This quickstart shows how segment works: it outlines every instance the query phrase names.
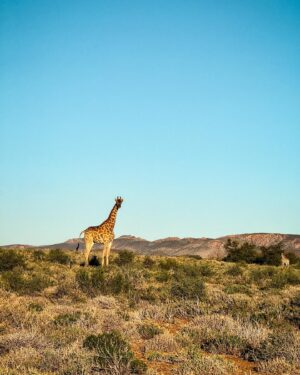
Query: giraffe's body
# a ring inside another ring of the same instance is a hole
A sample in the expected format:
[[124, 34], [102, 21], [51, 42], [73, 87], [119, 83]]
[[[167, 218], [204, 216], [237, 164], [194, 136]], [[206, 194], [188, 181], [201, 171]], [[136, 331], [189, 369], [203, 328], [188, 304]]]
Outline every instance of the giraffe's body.
[[290, 263], [289, 259], [283, 254], [285, 253], [282, 253], [281, 256], [281, 265], [284, 267], [288, 267]]
[[94, 243], [103, 244], [104, 246], [102, 256], [102, 266], [108, 265], [109, 259], [110, 250], [114, 239], [114, 229], [117, 213], [123, 201], [122, 197], [117, 197], [115, 205], [111, 211], [109, 216], [103, 223], [98, 226], [93, 226], [89, 227], [80, 233], [84, 233], [85, 249], [85, 265], [88, 265], [89, 261], [89, 255]]

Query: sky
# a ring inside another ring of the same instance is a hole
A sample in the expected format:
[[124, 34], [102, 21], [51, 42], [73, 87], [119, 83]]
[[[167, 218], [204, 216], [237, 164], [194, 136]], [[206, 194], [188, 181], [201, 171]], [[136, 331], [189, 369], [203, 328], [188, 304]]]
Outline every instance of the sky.
[[1, 171], [0, 194], [0, 245], [18, 243], [38, 245], [56, 243], [78, 236], [80, 231], [91, 225], [98, 225], [107, 217], [117, 195], [124, 197], [124, 203], [118, 214], [115, 230], [116, 236], [129, 234], [152, 240], [169, 236], [188, 237], [216, 237], [229, 234], [260, 232], [300, 233], [300, 1], [283, 0], [143, 1], [89, 0], [0, 0], [0, 165]]

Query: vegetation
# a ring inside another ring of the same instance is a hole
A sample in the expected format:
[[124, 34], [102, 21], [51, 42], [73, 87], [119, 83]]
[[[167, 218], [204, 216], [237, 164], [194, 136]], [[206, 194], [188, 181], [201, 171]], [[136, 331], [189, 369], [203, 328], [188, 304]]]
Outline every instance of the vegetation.
[[[249, 257], [244, 254], [246, 247], [242, 247], [242, 260], [238, 255], [240, 246], [230, 245], [235, 249], [230, 255], [233, 262], [224, 262], [187, 257], [147, 257], [135, 255], [129, 252], [112, 253], [112, 262], [108, 268], [100, 268], [98, 259], [94, 258], [93, 267], [81, 267], [82, 255], [71, 251], [0, 250], [0, 374], [69, 375], [112, 374], [184, 375], [203, 374], [214, 375], [259, 373], [263, 375], [296, 374], [300, 371], [300, 337], [299, 333], [300, 299], [300, 271], [297, 262], [287, 268], [275, 266], [277, 250], [273, 251], [268, 259], [259, 264], [257, 257], [266, 258], [264, 251], [251, 248]], [[255, 263], [246, 263], [250, 260], [256, 258]]]
[[[233, 240], [229, 238], [224, 246], [227, 252], [227, 256], [223, 260], [230, 262], [237, 262], [254, 263], [258, 264], [279, 266], [281, 263], [281, 255], [284, 251], [282, 243], [271, 245], [267, 247], [261, 246], [256, 246], [247, 242], [240, 242]], [[286, 255], [289, 259], [291, 264], [300, 265], [300, 259], [294, 254], [289, 251]]]

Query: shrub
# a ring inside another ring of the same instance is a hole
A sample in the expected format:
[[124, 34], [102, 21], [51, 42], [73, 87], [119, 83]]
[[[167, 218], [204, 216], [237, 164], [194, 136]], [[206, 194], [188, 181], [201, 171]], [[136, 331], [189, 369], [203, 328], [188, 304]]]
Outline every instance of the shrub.
[[177, 274], [177, 279], [175, 279], [172, 283], [170, 291], [171, 295], [172, 296], [176, 298], [199, 299], [203, 298], [205, 295], [205, 286], [203, 281], [200, 276], [191, 278], [189, 277], [181, 277], [179, 278]]
[[116, 258], [115, 263], [119, 265], [120, 266], [129, 264], [133, 263], [135, 256], [135, 254], [131, 251], [125, 250], [123, 250], [118, 253], [118, 257]]
[[40, 312], [44, 310], [42, 309], [44, 309], [42, 305], [38, 303], [31, 303], [28, 305], [28, 309], [35, 312]]
[[2, 274], [2, 280], [4, 284], [5, 289], [10, 290], [19, 294], [33, 294], [37, 292], [41, 292], [44, 289], [50, 285], [49, 279], [37, 274], [28, 275], [18, 272], [14, 271], [7, 271]]
[[170, 272], [166, 270], [163, 270], [159, 272], [156, 276], [156, 280], [159, 282], [164, 282], [168, 281], [171, 277], [171, 276]]
[[103, 369], [107, 371], [112, 374], [119, 374], [126, 370], [130, 368], [131, 363], [134, 359], [134, 356], [129, 345], [121, 336], [119, 332], [113, 331], [109, 333], [105, 333], [97, 335], [90, 335], [85, 339], [83, 344], [84, 348], [95, 351], [96, 355], [93, 360]]
[[297, 371], [294, 366], [284, 359], [280, 358], [276, 358], [274, 359], [260, 362], [256, 368], [257, 371], [259, 372], [276, 375], [280, 375], [287, 374], [285, 375], [292, 374], [297, 374]]
[[66, 254], [63, 250], [59, 249], [51, 249], [47, 257], [47, 260], [51, 262], [62, 264], [69, 264], [71, 263], [71, 259], [68, 254]]
[[145, 362], [141, 360], [136, 358], [137, 359], [133, 359], [130, 364], [130, 369], [132, 374], [136, 374], [140, 375], [145, 374], [147, 370], [147, 366]]
[[286, 359], [285, 360], [291, 363], [298, 363], [300, 356], [300, 344], [299, 337], [290, 329], [284, 329], [280, 328], [272, 332], [257, 346], [249, 345], [244, 349], [243, 354], [244, 358], [251, 361], [263, 361], [272, 360], [276, 358]]
[[214, 272], [209, 264], [189, 263], [185, 263], [187, 264], [180, 265], [180, 267], [178, 267], [178, 271], [181, 272], [190, 277], [196, 277], [200, 275], [205, 276], [211, 276], [215, 273]]
[[144, 258], [143, 265], [146, 268], [152, 269], [155, 264], [155, 261], [149, 256], [147, 256]]
[[227, 256], [224, 259], [224, 261], [235, 262], [239, 262], [244, 261], [247, 263], [253, 263], [257, 260], [258, 254], [256, 247], [252, 244], [245, 242], [241, 244], [236, 241], [229, 238], [225, 244], [224, 246], [227, 252]]
[[25, 267], [25, 260], [23, 254], [20, 253], [15, 250], [0, 249], [0, 271], [9, 271], [16, 267]]
[[119, 272], [112, 274], [100, 268], [91, 270], [83, 269], [79, 269], [76, 274], [76, 280], [81, 290], [86, 294], [94, 296], [99, 294], [103, 294], [105, 295], [110, 294], [117, 295], [123, 292], [126, 293], [130, 292], [132, 288], [132, 284], [128, 275], [121, 272]]
[[162, 329], [157, 326], [153, 324], [143, 324], [138, 327], [138, 331], [140, 335], [143, 339], [151, 339], [155, 336], [161, 333], [162, 333]]
[[240, 284], [234, 284], [230, 285], [227, 285], [224, 289], [224, 291], [228, 294], [233, 294], [240, 293], [248, 295], [252, 295], [251, 290], [247, 286]]
[[277, 243], [279, 244], [272, 245], [268, 247], [261, 247], [261, 255], [257, 261], [258, 263], [262, 264], [278, 266], [281, 264], [281, 255], [283, 251], [283, 248], [282, 243]]
[[80, 319], [81, 315], [82, 314], [78, 311], [75, 312], [63, 314], [59, 314], [53, 321], [54, 325], [59, 326], [66, 326], [71, 325], [75, 323]]
[[169, 271], [170, 270], [175, 270], [179, 268], [179, 264], [176, 259], [171, 258], [167, 258], [159, 262], [159, 265], [161, 269]]
[[76, 276], [76, 281], [80, 289], [85, 293], [91, 295], [95, 295], [100, 293], [104, 293], [106, 290], [106, 284], [104, 275], [104, 271], [101, 269], [92, 270], [82, 269], [82, 268], [77, 271]]
[[236, 373], [235, 371], [236, 369], [234, 365], [225, 359], [221, 357], [217, 356], [206, 356], [194, 349], [189, 351], [186, 361], [178, 367], [175, 371], [175, 375], [198, 375], [202, 374], [209, 375], [224, 375]]
[[44, 250], [36, 249], [38, 250], [34, 250], [32, 253], [33, 260], [37, 262], [42, 261], [47, 259], [47, 255]]
[[243, 275], [243, 269], [240, 265], [236, 264], [232, 266], [226, 271], [226, 275], [227, 274], [231, 276], [238, 276]]

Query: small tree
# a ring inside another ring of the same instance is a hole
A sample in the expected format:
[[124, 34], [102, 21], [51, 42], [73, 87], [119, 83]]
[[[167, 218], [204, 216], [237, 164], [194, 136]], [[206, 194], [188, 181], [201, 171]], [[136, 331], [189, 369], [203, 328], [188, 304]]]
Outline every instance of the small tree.
[[224, 246], [227, 252], [227, 256], [223, 259], [226, 261], [231, 262], [239, 262], [243, 261], [247, 263], [252, 263], [256, 262], [258, 255], [255, 245], [245, 242], [241, 244], [236, 241], [229, 238], [225, 244]]
[[119, 265], [124, 265], [128, 264], [133, 263], [135, 256], [136, 255], [132, 252], [127, 250], [124, 250], [120, 251], [116, 260], [116, 263]]

